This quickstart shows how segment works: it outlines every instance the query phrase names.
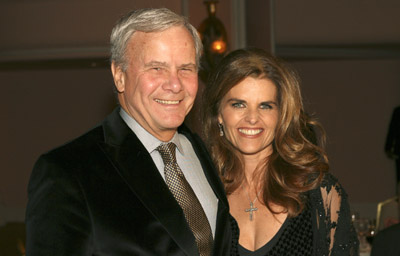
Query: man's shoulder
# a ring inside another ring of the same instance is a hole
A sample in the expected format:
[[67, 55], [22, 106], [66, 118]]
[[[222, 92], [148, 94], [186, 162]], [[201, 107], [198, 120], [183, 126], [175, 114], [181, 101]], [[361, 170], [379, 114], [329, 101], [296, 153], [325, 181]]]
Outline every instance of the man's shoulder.
[[178, 131], [181, 135], [182, 133], [193, 145], [193, 143], [198, 144], [202, 146], [204, 145], [204, 143], [201, 138], [197, 133], [193, 133], [186, 125], [184, 122], [182, 125], [178, 127]]
[[93, 148], [98, 146], [99, 143], [105, 142], [106, 135], [106, 126], [110, 126], [110, 124], [118, 122], [119, 113], [119, 109], [117, 108], [102, 121], [84, 133], [76, 137], [57, 147], [56, 147], [45, 153], [42, 155], [49, 156], [57, 156], [59, 155], [64, 156], [84, 154], [88, 154]]
[[398, 224], [395, 224], [386, 228], [387, 229], [384, 229], [380, 232], [385, 236], [396, 237], [400, 237], [400, 223], [396, 223]]
[[208, 155], [209, 154], [204, 143], [202, 139], [197, 133], [193, 133], [185, 124], [183, 124], [178, 128], [178, 132], [182, 134], [189, 140], [196, 152], [199, 151]]
[[72, 159], [83, 155], [92, 152], [93, 148], [95, 147], [104, 140], [104, 134], [102, 125], [98, 125], [81, 135], [57, 147], [50, 150], [41, 156], [50, 159], [59, 159], [61, 158], [66, 160], [68, 159], [72, 160]]

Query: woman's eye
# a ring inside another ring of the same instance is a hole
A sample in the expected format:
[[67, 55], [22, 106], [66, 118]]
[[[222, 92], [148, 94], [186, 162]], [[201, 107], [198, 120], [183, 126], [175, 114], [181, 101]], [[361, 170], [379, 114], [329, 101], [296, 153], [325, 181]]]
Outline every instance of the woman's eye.
[[231, 105], [235, 108], [242, 108], [246, 106], [242, 103], [234, 103]]
[[272, 109], [273, 108], [271, 104], [261, 104], [260, 108], [263, 109]]

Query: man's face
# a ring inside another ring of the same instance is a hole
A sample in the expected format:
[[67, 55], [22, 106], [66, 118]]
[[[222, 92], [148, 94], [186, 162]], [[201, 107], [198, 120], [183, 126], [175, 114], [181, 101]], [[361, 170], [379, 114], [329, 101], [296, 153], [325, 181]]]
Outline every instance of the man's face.
[[147, 33], [141, 32], [135, 32], [128, 43], [126, 54], [128, 58], [128, 66], [125, 72], [113, 64], [112, 69], [121, 107], [145, 129], [160, 140], [167, 141], [171, 139], [177, 129], [183, 122], [185, 117], [193, 106], [198, 87], [198, 81], [195, 50], [192, 37], [184, 27], [174, 26], [164, 31]]

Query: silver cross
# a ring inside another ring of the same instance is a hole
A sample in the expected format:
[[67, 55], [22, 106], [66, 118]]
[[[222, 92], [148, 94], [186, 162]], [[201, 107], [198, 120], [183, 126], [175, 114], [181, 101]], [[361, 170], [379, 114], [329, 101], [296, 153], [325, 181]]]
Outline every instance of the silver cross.
[[250, 201], [250, 208], [246, 209], [245, 208], [245, 212], [249, 212], [249, 217], [251, 222], [253, 219], [253, 211], [257, 211], [258, 209], [259, 208], [255, 208], [252, 201], [251, 203]]

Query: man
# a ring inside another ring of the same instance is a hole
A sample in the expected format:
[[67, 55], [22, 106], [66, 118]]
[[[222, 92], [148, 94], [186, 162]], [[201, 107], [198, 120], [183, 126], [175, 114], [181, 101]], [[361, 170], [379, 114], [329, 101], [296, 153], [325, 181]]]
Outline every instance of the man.
[[396, 164], [396, 179], [397, 185], [400, 181], [400, 106], [397, 106], [393, 111], [392, 117], [390, 123], [385, 145], [385, 151], [388, 157], [395, 160]]
[[[231, 236], [228, 216], [229, 210], [223, 187], [200, 139], [182, 125], [185, 117], [192, 107], [197, 90], [197, 71], [202, 46], [196, 31], [184, 18], [166, 9], [144, 9], [129, 13], [120, 20], [114, 28], [111, 37], [112, 72], [120, 105], [102, 124], [80, 137], [69, 143], [41, 156], [34, 167], [28, 189], [29, 197], [26, 216], [27, 232], [27, 255], [208, 255], [228, 255]], [[166, 155], [176, 154], [176, 160], [168, 162]], [[167, 154], [164, 150], [171, 145], [173, 150]]]
[[399, 242], [400, 234], [400, 223], [393, 225], [384, 229], [377, 233], [377, 234], [373, 240], [372, 248], [371, 252], [371, 256], [396, 256], [400, 255], [400, 246]]

